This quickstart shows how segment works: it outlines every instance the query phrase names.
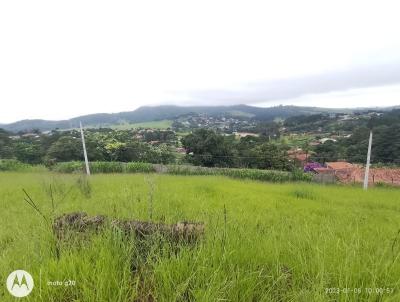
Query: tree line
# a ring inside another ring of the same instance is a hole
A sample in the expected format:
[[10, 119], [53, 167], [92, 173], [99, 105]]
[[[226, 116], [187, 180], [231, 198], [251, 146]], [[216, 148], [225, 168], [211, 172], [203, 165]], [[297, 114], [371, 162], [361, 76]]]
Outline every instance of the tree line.
[[315, 147], [313, 156], [311, 157], [320, 162], [333, 161], [343, 159], [355, 163], [365, 163], [367, 154], [369, 135], [371, 130], [373, 133], [373, 141], [371, 153], [371, 159], [373, 163], [394, 164], [400, 165], [400, 110], [394, 110], [379, 116], [374, 116], [367, 121], [363, 120], [354, 128], [350, 137], [338, 139], [337, 142], [329, 141]]
[[[284, 140], [280, 139], [283, 133], [297, 129], [311, 129], [316, 133], [325, 122], [330, 121], [330, 128], [345, 129], [349, 123], [353, 126], [350, 137], [342, 138], [314, 146], [306, 145], [300, 146], [310, 154], [310, 159], [322, 163], [330, 161], [345, 160], [356, 163], [364, 163], [367, 151], [369, 132], [372, 128], [374, 135], [372, 150], [372, 162], [386, 164], [393, 163], [400, 164], [400, 110], [395, 110], [367, 118], [354, 119], [342, 123], [335, 118], [336, 124], [332, 122], [332, 118], [326, 115], [302, 116], [290, 118], [283, 122], [259, 123], [256, 128], [258, 136], [250, 135], [239, 139], [233, 135], [218, 133], [213, 130], [201, 128], [195, 130], [183, 137], [178, 137], [174, 131], [168, 130], [141, 129], [127, 130], [114, 130], [107, 128], [85, 130], [86, 143], [90, 161], [146, 162], [167, 164], [172, 163], [186, 163], [208, 167], [228, 167], [285, 170], [293, 170], [297, 164], [288, 156], [288, 151], [291, 147]], [[57, 162], [76, 161], [82, 161], [83, 153], [80, 135], [78, 130], [60, 131], [54, 131], [44, 134], [37, 131], [30, 133], [21, 133], [17, 136], [4, 130], [0, 129], [0, 158], [13, 158], [25, 163], [50, 165]], [[176, 147], [184, 147], [187, 152], [183, 155], [176, 151]]]
[[[179, 141], [174, 132], [167, 130], [157, 130], [137, 132], [132, 130], [91, 129], [84, 132], [89, 161], [109, 161], [130, 162], [135, 161], [166, 164], [171, 163], [188, 163], [201, 166], [212, 167], [235, 167], [284, 170], [292, 170], [293, 166], [287, 155], [288, 147], [280, 144], [270, 143], [268, 136], [254, 137], [250, 136], [237, 140], [234, 135], [223, 135], [207, 129], [198, 129], [184, 137]], [[82, 160], [83, 156], [83, 150], [79, 131], [75, 130], [67, 131], [55, 131], [45, 134], [38, 132], [34, 135], [26, 136], [22, 135], [17, 139], [13, 139], [11, 134], [1, 129], [0, 134], [0, 158], [13, 158], [26, 163], [35, 164], [51, 164], [59, 162]], [[186, 148], [186, 155], [183, 156], [176, 152], [177, 145]]]
[[[124, 162], [137, 161], [153, 163], [167, 163], [174, 162], [175, 158], [173, 151], [173, 147], [175, 136], [172, 131], [152, 131], [148, 133], [144, 133], [138, 138], [138, 132], [127, 130], [93, 129], [85, 131], [85, 138], [88, 155], [90, 161], [117, 161]], [[27, 135], [23, 134], [16, 139], [9, 133], [1, 129], [0, 132], [0, 158], [11, 158], [16, 159], [22, 162], [33, 164], [51, 164], [57, 162], [61, 162], [82, 160], [83, 156], [83, 151], [80, 132], [76, 130], [66, 131], [54, 131], [44, 134], [38, 132]], [[149, 141], [156, 141], [155, 145], [150, 144]]]

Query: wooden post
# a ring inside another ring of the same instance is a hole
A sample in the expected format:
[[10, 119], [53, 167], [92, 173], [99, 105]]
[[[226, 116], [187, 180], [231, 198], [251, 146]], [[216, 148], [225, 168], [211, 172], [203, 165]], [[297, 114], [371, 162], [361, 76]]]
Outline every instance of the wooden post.
[[372, 142], [372, 131], [370, 131], [369, 142], [368, 146], [367, 161], [365, 171], [364, 182], [363, 186], [364, 190], [367, 190], [368, 188], [369, 173], [370, 163], [371, 150]]
[[88, 161], [87, 152], [86, 148], [84, 135], [83, 130], [82, 124], [80, 121], [80, 127], [82, 143], [83, 147], [84, 155], [86, 170], [86, 174], [89, 175], [90, 175], [89, 163]]

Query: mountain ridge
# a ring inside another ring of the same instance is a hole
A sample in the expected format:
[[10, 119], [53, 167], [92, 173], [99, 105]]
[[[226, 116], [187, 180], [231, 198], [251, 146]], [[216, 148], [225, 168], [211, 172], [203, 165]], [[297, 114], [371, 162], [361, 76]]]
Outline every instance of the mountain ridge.
[[245, 105], [219, 106], [188, 106], [166, 105], [158, 106], [143, 106], [131, 111], [127, 111], [115, 113], [96, 113], [74, 117], [70, 119], [62, 120], [26, 119], [6, 124], [0, 124], [0, 128], [13, 132], [38, 130], [43, 131], [47, 131], [57, 129], [67, 129], [79, 127], [80, 120], [86, 127], [107, 127], [111, 125], [127, 123], [134, 123], [154, 121], [169, 119], [175, 119], [181, 115], [193, 113], [198, 114], [219, 115], [223, 114], [228, 115], [238, 114], [242, 113], [249, 118], [261, 121], [269, 121], [278, 118], [285, 118], [297, 115], [307, 114], [330, 113], [346, 113], [361, 110], [389, 110], [395, 107], [378, 108], [380, 107], [370, 108], [356, 108], [352, 109], [348, 108], [333, 108], [311, 107], [306, 106], [282, 105], [271, 107], [260, 107]]

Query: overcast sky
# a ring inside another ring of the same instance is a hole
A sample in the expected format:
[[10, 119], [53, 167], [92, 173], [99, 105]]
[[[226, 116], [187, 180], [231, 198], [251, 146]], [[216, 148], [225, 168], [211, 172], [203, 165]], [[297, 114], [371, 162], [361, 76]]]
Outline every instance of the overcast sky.
[[98, 1], [74, 0], [62, 1], [0, 1], [0, 124], [27, 118], [61, 119], [89, 113], [129, 111], [143, 105], [172, 104], [186, 105], [247, 104], [262, 106], [289, 104], [331, 107], [386, 106], [400, 105], [400, 1], [337, 0], [267, 1], [235, 0], [167, 1]]

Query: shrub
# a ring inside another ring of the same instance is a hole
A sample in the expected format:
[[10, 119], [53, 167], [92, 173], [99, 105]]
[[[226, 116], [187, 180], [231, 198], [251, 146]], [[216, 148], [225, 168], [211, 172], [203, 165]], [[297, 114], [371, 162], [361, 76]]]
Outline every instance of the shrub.
[[[249, 169], [219, 168], [211, 168], [198, 166], [180, 165], [156, 165], [148, 163], [138, 162], [120, 163], [122, 162], [90, 162], [91, 173], [150, 173], [154, 172], [165, 173], [175, 175], [218, 175], [241, 179], [248, 179], [262, 181], [276, 182], [299, 181], [312, 181], [312, 175], [306, 174], [299, 170], [295, 170], [291, 172], [271, 170]], [[57, 163], [53, 168], [54, 171], [65, 173], [84, 172], [84, 163], [80, 162]]]
[[149, 163], [137, 162], [130, 162], [125, 164], [125, 172], [130, 173], [149, 173], [154, 172], [156, 171], [154, 165]]
[[9, 159], [5, 160], [4, 159], [0, 160], [0, 171], [17, 171], [26, 169], [29, 165], [22, 163], [16, 160]]
[[69, 162], [64, 162], [58, 163], [52, 166], [51, 169], [56, 172], [63, 173], [82, 173], [84, 170], [84, 164], [81, 162], [76, 161], [73, 161]]
[[0, 171], [22, 171], [26, 172], [45, 171], [46, 169], [44, 166], [40, 165], [34, 165], [23, 163], [17, 160], [11, 159], [0, 159]]
[[90, 169], [91, 173], [120, 173], [124, 172], [124, 164], [120, 162], [91, 162], [90, 165]]
[[[91, 173], [95, 174], [98, 173], [146, 173], [155, 172], [154, 165], [149, 163], [135, 162], [124, 163], [120, 162], [107, 162], [99, 161], [97, 162], [89, 162]], [[52, 168], [53, 171], [63, 173], [83, 173], [85, 170], [85, 164], [82, 162], [67, 162], [59, 163], [55, 164]]]
[[194, 166], [169, 165], [166, 173], [170, 174], [179, 175], [219, 175], [231, 177], [241, 179], [249, 179], [254, 180], [275, 182], [296, 181], [311, 181], [312, 176], [297, 170], [290, 172], [270, 170], [248, 169], [219, 168], [210, 168]]

